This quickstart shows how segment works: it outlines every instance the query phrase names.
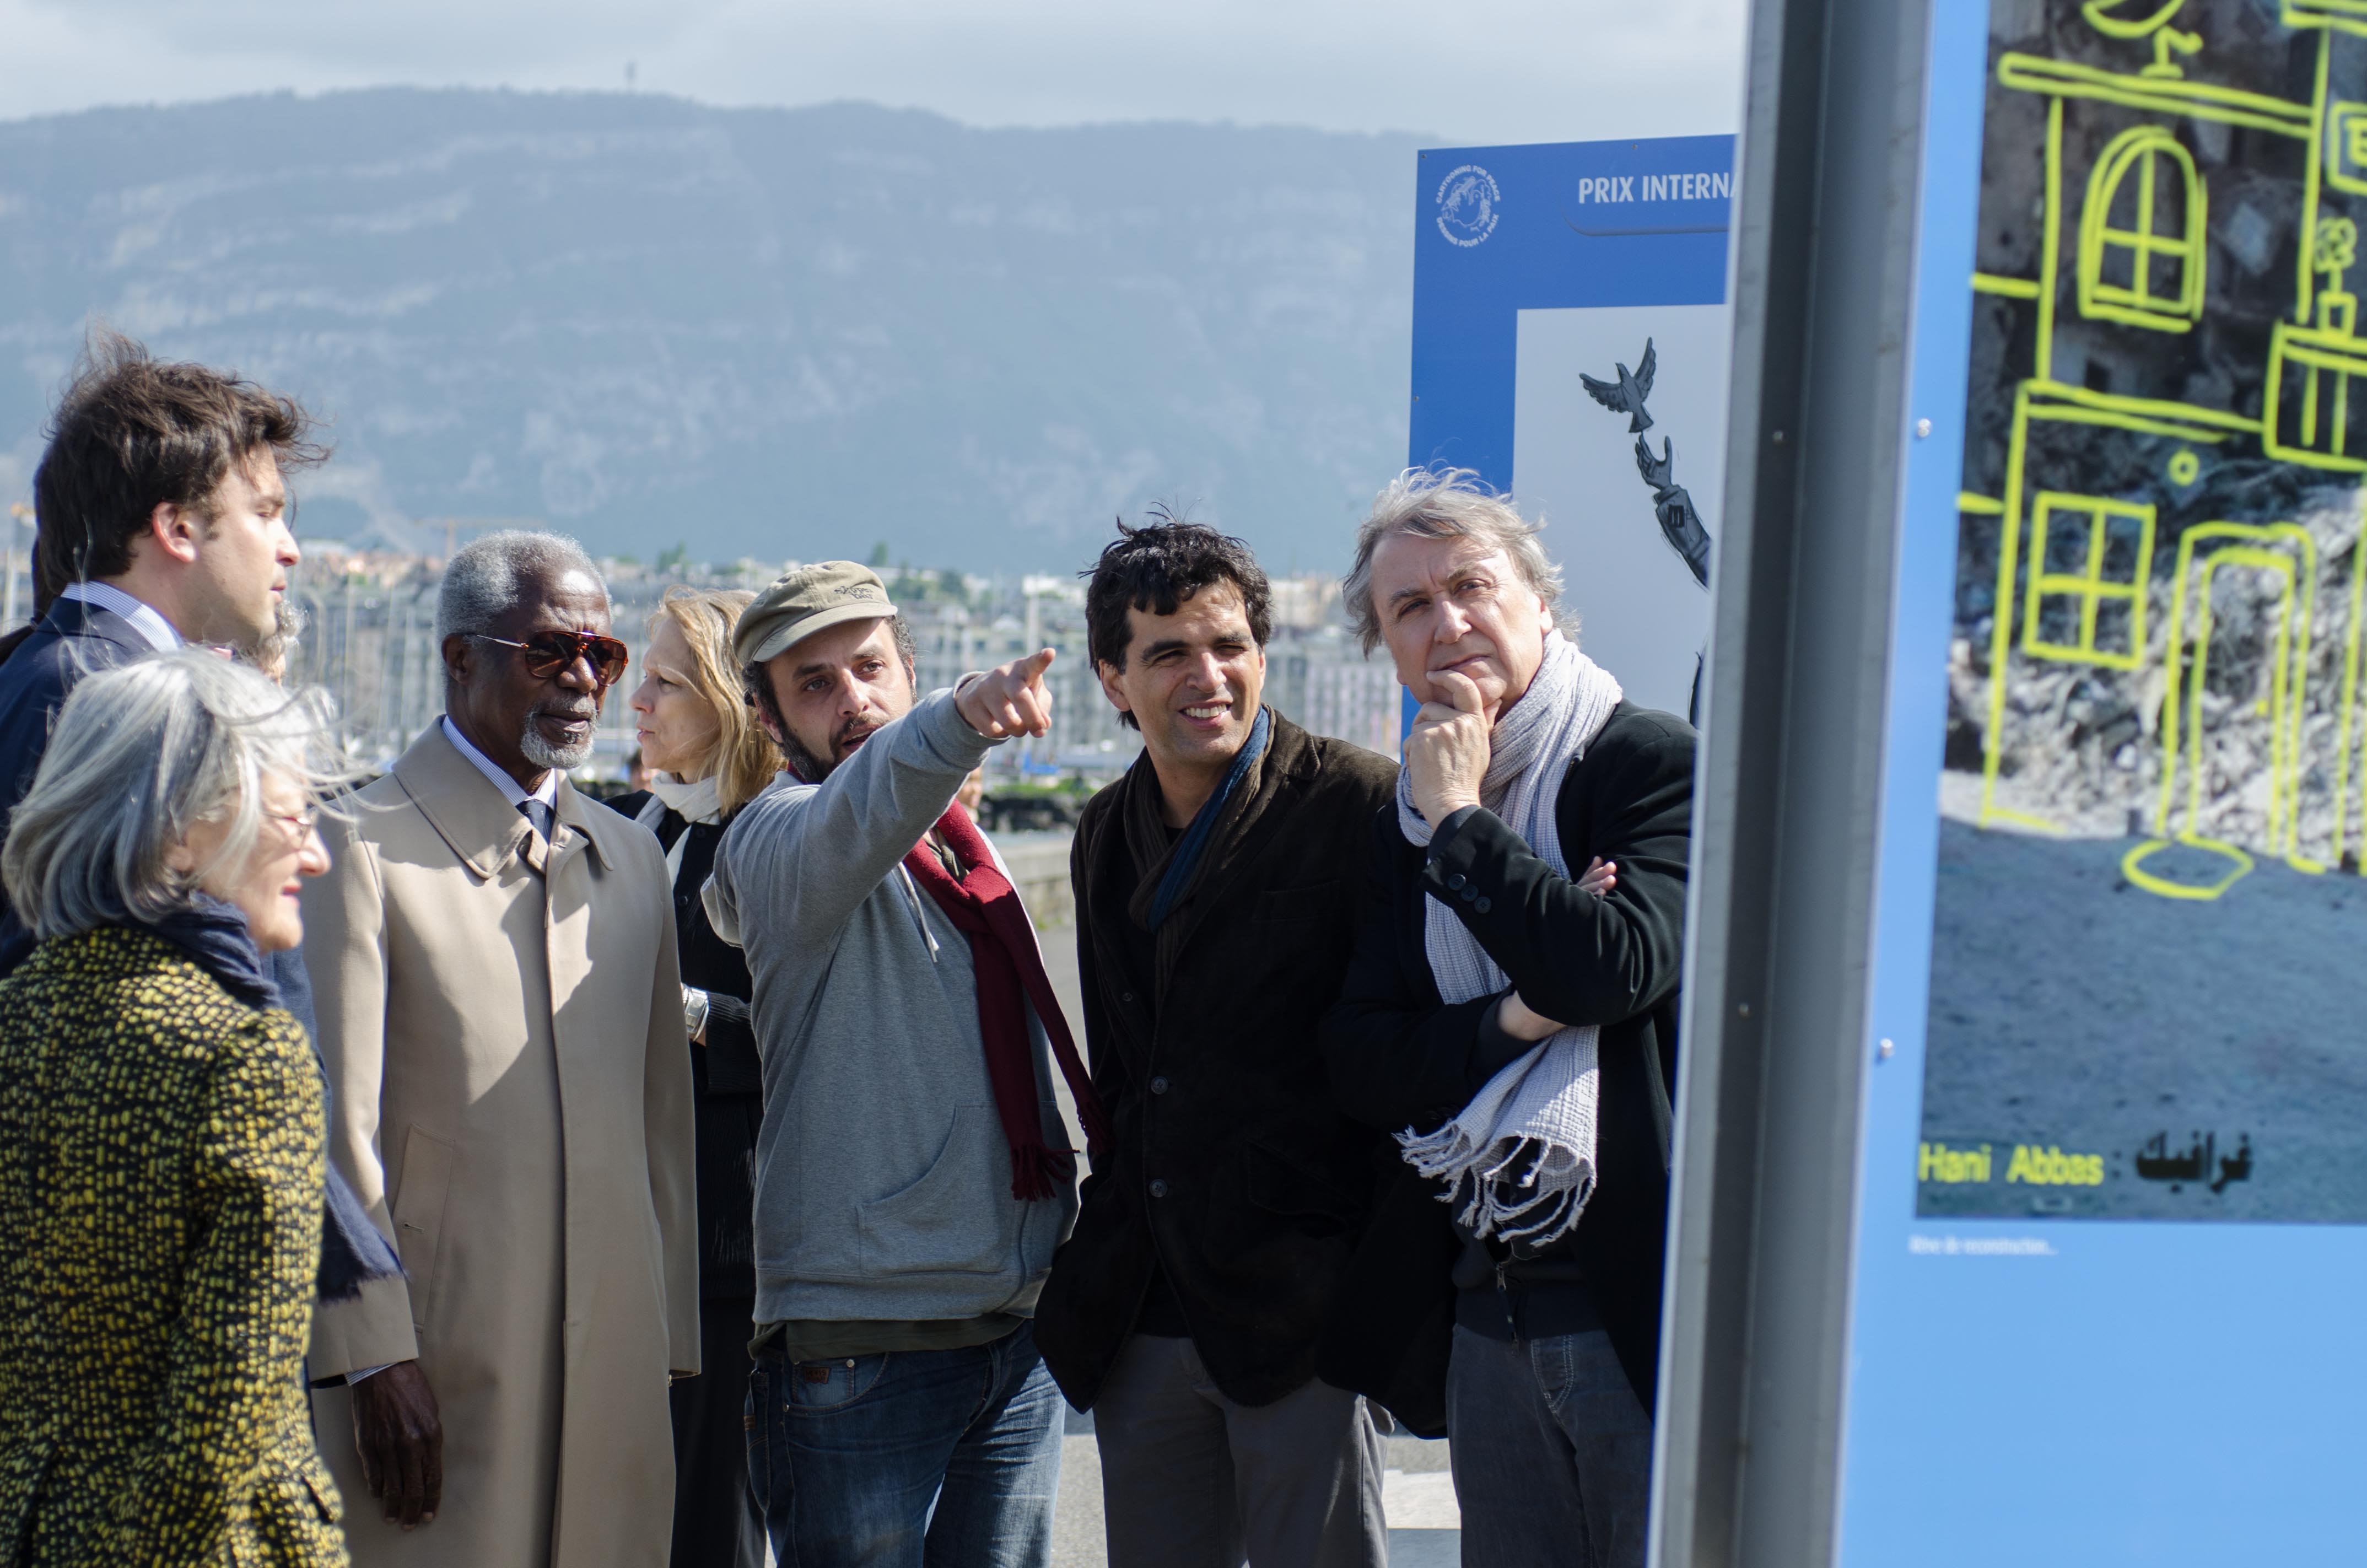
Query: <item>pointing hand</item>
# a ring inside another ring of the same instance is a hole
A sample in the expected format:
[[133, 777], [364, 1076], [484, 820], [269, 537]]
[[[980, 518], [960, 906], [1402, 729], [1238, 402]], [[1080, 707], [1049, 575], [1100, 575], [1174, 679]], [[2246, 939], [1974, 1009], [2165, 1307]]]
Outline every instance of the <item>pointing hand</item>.
[[1042, 738], [1049, 733], [1052, 699], [1044, 683], [1044, 673], [1055, 657], [1055, 651], [1046, 647], [1029, 657], [1002, 665], [964, 684], [956, 694], [957, 710], [980, 735], [997, 740], [1023, 734]]

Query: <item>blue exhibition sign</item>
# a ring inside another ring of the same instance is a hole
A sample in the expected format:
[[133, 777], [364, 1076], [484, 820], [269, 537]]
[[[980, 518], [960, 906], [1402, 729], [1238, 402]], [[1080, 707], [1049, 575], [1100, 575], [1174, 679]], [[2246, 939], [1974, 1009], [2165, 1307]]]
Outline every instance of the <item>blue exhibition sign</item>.
[[1730, 319], [1725, 302], [1734, 138], [1701, 137], [1423, 151], [1418, 159], [1410, 463], [1469, 468], [1548, 526], [1545, 543], [1569, 576], [1568, 599], [1589, 651], [1643, 704], [1688, 713], [1709, 620], [1708, 568], [1722, 485]]
[[2367, 1529], [2354, 1436], [2367, 1359], [2354, 1309], [2367, 1284], [2367, 1056], [2358, 1042], [2367, 645], [2367, 347], [2351, 283], [2367, 200], [2367, 6], [2355, 0], [1935, 1], [1932, 11], [1900, 534], [1852, 1297], [1840, 1560], [1856, 1565], [2350, 1561]]

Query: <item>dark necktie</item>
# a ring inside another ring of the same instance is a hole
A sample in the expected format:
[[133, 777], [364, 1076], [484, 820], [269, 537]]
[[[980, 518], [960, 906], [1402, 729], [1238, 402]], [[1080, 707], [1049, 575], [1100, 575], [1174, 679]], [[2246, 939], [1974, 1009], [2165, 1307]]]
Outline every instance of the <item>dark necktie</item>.
[[518, 809], [546, 845], [551, 841], [549, 806], [537, 799], [529, 798], [519, 802]]

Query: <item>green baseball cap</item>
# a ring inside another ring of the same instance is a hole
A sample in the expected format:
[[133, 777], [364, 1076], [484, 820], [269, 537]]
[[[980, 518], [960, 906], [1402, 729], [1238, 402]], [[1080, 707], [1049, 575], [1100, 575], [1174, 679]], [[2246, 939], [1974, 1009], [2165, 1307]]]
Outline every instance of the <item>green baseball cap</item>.
[[785, 573], [756, 597], [738, 619], [733, 635], [734, 658], [742, 665], [766, 663], [809, 635], [852, 620], [886, 619], [898, 613], [878, 574], [861, 564], [841, 561], [804, 565]]

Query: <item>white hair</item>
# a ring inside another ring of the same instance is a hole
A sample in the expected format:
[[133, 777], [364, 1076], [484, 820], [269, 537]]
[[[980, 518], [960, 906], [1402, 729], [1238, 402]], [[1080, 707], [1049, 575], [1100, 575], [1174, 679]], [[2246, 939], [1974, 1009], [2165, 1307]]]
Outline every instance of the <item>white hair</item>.
[[[1371, 653], [1384, 638], [1377, 608], [1372, 601], [1372, 561], [1378, 545], [1385, 538], [1399, 534], [1426, 539], [1471, 538], [1502, 551], [1548, 610], [1555, 610], [1563, 591], [1562, 571], [1546, 554], [1536, 538], [1544, 525], [1524, 519], [1508, 498], [1486, 486], [1474, 471], [1462, 469], [1408, 468], [1381, 491], [1357, 533], [1353, 563], [1342, 588], [1343, 608], [1365, 652]], [[1573, 636], [1576, 628], [1556, 610], [1556, 619]]]
[[[203, 879], [223, 865], [243, 865], [263, 822], [262, 781], [272, 775], [289, 779], [312, 798], [354, 776], [331, 736], [331, 701], [319, 688], [289, 694], [259, 672], [206, 651], [188, 649], [145, 658], [80, 680], [62, 709], [29, 791], [9, 819], [0, 879], [22, 923], [40, 940], [114, 924], [153, 921], [187, 903]], [[213, 861], [187, 871], [173, 870], [167, 858], [199, 822], [227, 822], [227, 833]]]
[[583, 547], [572, 537], [535, 530], [504, 530], [481, 536], [459, 549], [447, 564], [438, 594], [435, 632], [438, 646], [450, 635], [491, 633], [499, 620], [521, 601], [526, 582], [578, 570], [606, 591], [605, 582]]

